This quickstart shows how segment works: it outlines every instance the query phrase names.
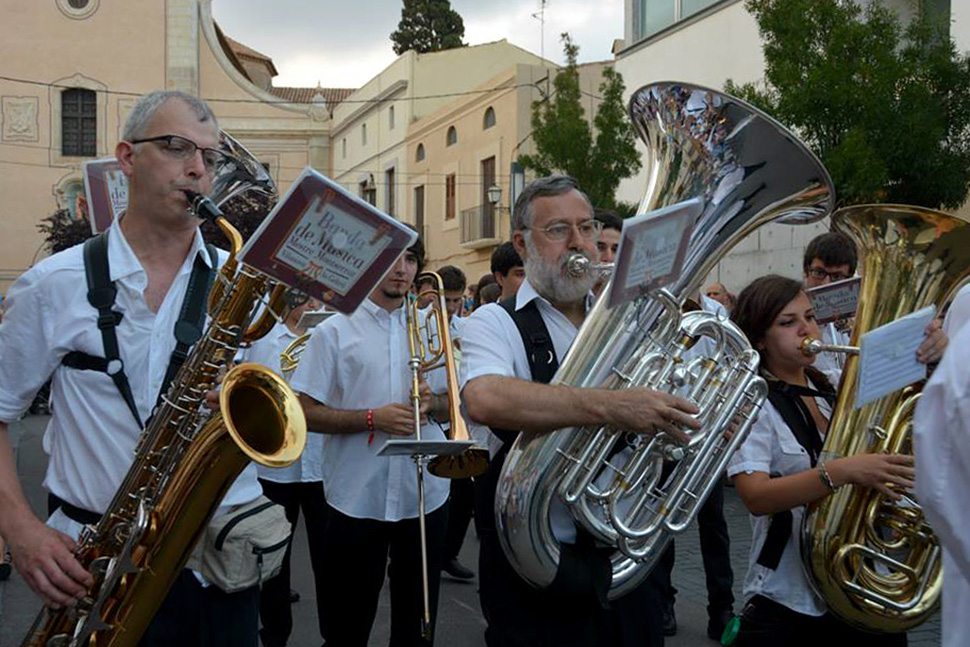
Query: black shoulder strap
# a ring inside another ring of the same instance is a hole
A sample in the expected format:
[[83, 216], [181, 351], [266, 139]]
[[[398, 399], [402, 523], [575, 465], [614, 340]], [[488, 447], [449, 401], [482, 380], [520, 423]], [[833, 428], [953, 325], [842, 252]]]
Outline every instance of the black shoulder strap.
[[97, 325], [101, 333], [105, 356], [101, 359], [76, 350], [67, 354], [63, 360], [64, 365], [84, 370], [95, 370], [108, 373], [139, 426], [143, 427], [120, 356], [116, 328], [122, 318], [122, 314], [113, 310], [117, 292], [115, 285], [110, 279], [108, 256], [107, 231], [85, 241], [83, 252], [89, 303], [98, 311]]
[[[517, 311], [515, 307], [515, 296], [498, 304], [511, 316], [521, 336], [529, 365], [532, 381], [548, 384], [558, 368], [558, 360], [551, 337], [534, 300]], [[503, 450], [509, 447], [519, 432], [492, 428], [492, 432], [504, 443]]]
[[156, 408], [175, 377], [187, 358], [190, 348], [201, 338], [204, 327], [206, 312], [205, 305], [214, 277], [214, 270], [217, 266], [218, 258], [216, 250], [212, 245], [206, 245], [211, 265], [207, 264], [200, 253], [196, 256], [186, 292], [184, 296], [179, 317], [175, 325], [174, 334], [176, 341], [156, 403]]
[[[107, 231], [86, 241], [83, 253], [88, 291], [88, 301], [99, 313], [98, 326], [102, 334], [105, 357], [98, 357], [79, 351], [72, 351], [64, 356], [62, 363], [66, 366], [80, 370], [91, 370], [107, 373], [113, 381], [140, 428], [143, 428], [120, 355], [117, 335], [115, 329], [123, 317], [122, 313], [112, 310], [118, 292], [110, 278], [107, 247]], [[200, 338], [204, 324], [206, 299], [213, 280], [214, 272], [205, 262], [201, 254], [196, 257], [178, 320], [175, 326], [176, 347], [173, 351], [159, 397], [166, 392], [170, 383], [187, 357], [189, 348]], [[218, 254], [214, 246], [206, 245], [212, 268], [217, 266]]]
[[[782, 417], [798, 442], [808, 454], [812, 467], [816, 466], [823, 447], [823, 443], [816, 424], [801, 396], [824, 397], [831, 402], [834, 394], [826, 393], [773, 379], [769, 384], [769, 400]], [[793, 517], [791, 511], [787, 510], [772, 515], [765, 541], [759, 554], [757, 563], [772, 570], [776, 569], [786, 546], [791, 536]]]
[[558, 368], [558, 360], [552, 340], [535, 300], [531, 301], [519, 310], [515, 310], [515, 297], [499, 303], [512, 319], [521, 335], [530, 367], [533, 381], [548, 384]]

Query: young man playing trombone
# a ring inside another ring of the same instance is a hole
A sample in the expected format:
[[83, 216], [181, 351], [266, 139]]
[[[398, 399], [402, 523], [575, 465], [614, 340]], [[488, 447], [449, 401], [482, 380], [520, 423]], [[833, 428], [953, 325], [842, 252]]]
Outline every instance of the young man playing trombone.
[[[323, 482], [329, 508], [322, 567], [331, 585], [324, 592], [326, 646], [331, 647], [366, 647], [386, 570], [390, 577], [391, 609], [391, 645], [430, 645], [422, 636], [423, 594], [418, 489], [414, 461], [408, 456], [378, 456], [387, 439], [412, 436], [415, 432], [411, 393], [408, 334], [408, 292], [425, 259], [420, 239], [396, 263], [375, 290], [353, 315], [335, 315], [314, 328], [291, 384], [299, 392], [310, 430], [328, 434], [323, 462]], [[425, 483], [428, 585], [433, 630], [447, 517], [448, 480], [425, 474]], [[421, 414], [437, 413], [447, 417], [447, 410], [431, 412], [432, 399], [447, 404], [447, 398], [433, 398], [427, 382], [421, 382]], [[438, 425], [422, 424], [422, 439], [445, 440]], [[438, 371], [433, 371], [428, 377], [435, 383]]]

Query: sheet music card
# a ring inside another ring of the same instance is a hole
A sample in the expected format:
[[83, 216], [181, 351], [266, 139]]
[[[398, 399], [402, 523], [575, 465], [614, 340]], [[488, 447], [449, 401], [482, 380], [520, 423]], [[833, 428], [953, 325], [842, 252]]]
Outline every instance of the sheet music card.
[[821, 325], [850, 317], [856, 313], [861, 283], [861, 277], [855, 277], [805, 290], [812, 303], [817, 323]]
[[927, 366], [916, 361], [916, 351], [924, 340], [926, 326], [930, 324], [935, 314], [935, 306], [929, 306], [866, 333], [860, 339], [859, 376], [856, 397], [856, 409], [906, 386], [927, 377]]
[[340, 185], [312, 169], [307, 167], [249, 240], [241, 252], [243, 262], [318, 299], [331, 308], [347, 314], [353, 312], [378, 284], [397, 260], [417, 239], [417, 233], [346, 190]]
[[82, 174], [89, 219], [93, 234], [98, 234], [108, 229], [127, 207], [128, 189], [127, 180], [116, 157], [87, 161], [82, 164]]
[[694, 199], [638, 216], [624, 221], [607, 304], [612, 307], [635, 299], [672, 282], [681, 273], [693, 224], [703, 209], [701, 199]]

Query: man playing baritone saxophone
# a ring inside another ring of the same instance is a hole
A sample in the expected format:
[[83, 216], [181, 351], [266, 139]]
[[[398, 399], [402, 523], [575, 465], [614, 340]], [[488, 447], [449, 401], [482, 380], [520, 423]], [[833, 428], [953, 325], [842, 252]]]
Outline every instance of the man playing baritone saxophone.
[[[207, 195], [221, 157], [219, 127], [205, 102], [184, 93], [161, 91], [143, 96], [131, 111], [115, 153], [130, 185], [127, 211], [107, 230], [108, 273], [117, 291], [113, 307], [117, 315], [116, 337], [129, 385], [131, 408], [108, 373], [64, 365], [65, 355], [75, 350], [96, 358], [110, 356], [98, 327], [99, 312], [88, 302], [82, 246], [77, 246], [42, 260], [14, 283], [0, 334], [0, 526], [8, 540], [16, 567], [27, 583], [51, 608], [61, 608], [83, 597], [93, 578], [71, 554], [83, 524], [95, 522], [105, 511], [131, 465], [140, 433], [140, 422], [149, 419], [176, 343], [173, 332], [197, 256], [211, 272], [213, 261], [203, 242], [197, 217], [189, 213], [185, 190]], [[140, 645], [257, 645], [258, 587], [227, 594], [184, 569], [149, 627]], [[22, 416], [36, 392], [51, 375], [53, 414], [43, 441], [50, 458], [44, 484], [56, 509], [45, 524], [33, 514], [17, 479], [7, 427]], [[255, 466], [250, 465], [230, 488], [216, 514], [260, 497]]]
[[[416, 467], [410, 456], [381, 456], [377, 454], [388, 439], [412, 436], [415, 432], [411, 396], [412, 374], [409, 365], [407, 310], [409, 290], [425, 258], [420, 238], [396, 263], [370, 295], [352, 315], [335, 315], [314, 328], [291, 384], [300, 394], [310, 431], [328, 434], [323, 462], [323, 482], [329, 511], [322, 566], [330, 584], [322, 593], [326, 609], [325, 636], [327, 647], [367, 647], [386, 571], [390, 575], [391, 645], [428, 645], [421, 635], [423, 600]], [[428, 580], [432, 629], [435, 619], [447, 514], [448, 480], [425, 473]], [[439, 420], [447, 418], [447, 398], [434, 397], [428, 383], [421, 382], [421, 412], [434, 414]], [[422, 440], [445, 440], [441, 427], [431, 423], [422, 425]], [[428, 374], [436, 392], [441, 381], [442, 368]], [[432, 400], [441, 404], [439, 410], [432, 410]]]
[[[662, 430], [683, 441], [687, 437], [678, 427], [697, 428], [696, 407], [680, 398], [645, 388], [610, 390], [541, 384], [551, 377], [550, 367], [541, 363], [564, 358], [590, 308], [590, 290], [596, 276], [568, 277], [564, 263], [571, 253], [581, 253], [594, 262], [598, 258], [596, 243], [600, 228], [587, 197], [568, 176], [543, 177], [526, 187], [517, 200], [512, 215], [513, 241], [525, 264], [526, 278], [512, 303], [486, 305], [474, 313], [465, 328], [463, 351], [467, 374], [462, 396], [471, 419], [490, 426], [504, 441], [485, 476], [476, 480], [477, 513], [480, 526], [480, 597], [487, 625], [485, 642], [491, 647], [634, 646], [664, 644], [660, 626], [661, 592], [651, 579], [621, 599], [607, 603], [610, 565], [602, 550], [595, 549], [591, 538], [576, 529], [563, 506], [554, 502], [552, 524], [558, 541], [573, 558], [561, 562], [557, 579], [586, 583], [568, 591], [535, 589], [515, 572], [499, 546], [493, 511], [497, 478], [514, 432], [541, 434], [565, 427], [603, 425], [650, 435]], [[543, 327], [542, 333], [520, 334], [518, 327], [526, 316]], [[542, 358], [533, 360], [540, 375], [534, 375], [529, 356]], [[522, 337], [531, 338], [533, 347], [527, 350]]]

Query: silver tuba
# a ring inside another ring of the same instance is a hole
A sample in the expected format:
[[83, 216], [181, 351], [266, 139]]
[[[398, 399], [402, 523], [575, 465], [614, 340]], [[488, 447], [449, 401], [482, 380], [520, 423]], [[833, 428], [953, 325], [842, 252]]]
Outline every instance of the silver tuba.
[[[565, 506], [575, 522], [604, 544], [613, 546], [610, 598], [617, 598], [636, 587], [647, 576], [673, 534], [684, 531], [722, 474], [730, 455], [743, 440], [768, 391], [757, 374], [758, 356], [734, 324], [708, 312], [681, 313], [685, 299], [697, 294], [703, 280], [725, 254], [750, 232], [771, 221], [798, 224], [816, 222], [832, 210], [835, 194], [828, 174], [816, 157], [785, 128], [747, 103], [712, 90], [683, 83], [665, 82], [643, 87], [632, 95], [628, 112], [647, 149], [647, 191], [637, 210], [641, 214], [699, 197], [703, 208], [693, 225], [682, 274], [664, 289], [612, 309], [602, 297], [592, 309], [552, 383], [613, 389], [642, 386], [685, 396], [699, 406], [702, 429], [691, 433], [687, 446], [677, 445], [664, 434], [634, 440], [634, 445], [615, 456], [614, 448], [627, 434], [607, 427], [570, 428], [543, 435], [520, 435], [512, 447], [499, 479], [495, 504], [497, 529], [503, 550], [520, 575], [537, 588], [549, 587], [556, 574], [561, 549], [549, 519], [552, 506]], [[669, 478], [660, 479], [664, 460], [678, 461]], [[709, 351], [702, 357], [692, 357], [694, 347], [703, 339]], [[740, 421], [728, 440], [723, 433], [734, 420]]]

